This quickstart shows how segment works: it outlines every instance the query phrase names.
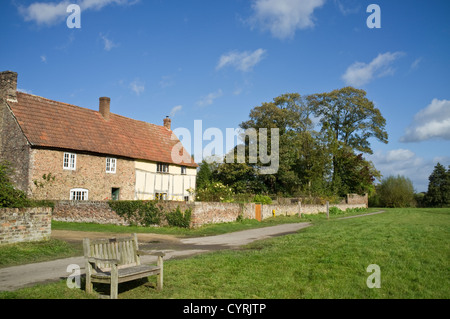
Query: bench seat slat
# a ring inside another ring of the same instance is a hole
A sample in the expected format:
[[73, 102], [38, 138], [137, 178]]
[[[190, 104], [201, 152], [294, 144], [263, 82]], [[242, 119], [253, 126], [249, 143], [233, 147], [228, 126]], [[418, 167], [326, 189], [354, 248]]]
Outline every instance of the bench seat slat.
[[[136, 266], [124, 268], [119, 268], [118, 271], [118, 277], [120, 278], [129, 276], [134, 275], [142, 275], [148, 272], [152, 273], [153, 274], [157, 273], [160, 269], [161, 268], [157, 266], [145, 265], [138, 265], [140, 266]], [[101, 279], [106, 278], [111, 278], [111, 274], [110, 270], [105, 272], [99, 272], [90, 276], [93, 278], [99, 278]]]

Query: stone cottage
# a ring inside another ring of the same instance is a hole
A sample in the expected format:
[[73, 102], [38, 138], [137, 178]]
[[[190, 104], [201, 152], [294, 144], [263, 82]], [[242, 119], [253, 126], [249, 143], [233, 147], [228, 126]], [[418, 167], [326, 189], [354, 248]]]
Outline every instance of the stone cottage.
[[9, 161], [15, 170], [14, 181], [18, 188], [26, 192], [31, 198], [59, 200], [110, 200], [159, 199], [184, 201], [193, 200], [191, 191], [195, 189], [196, 171], [197, 165], [171, 130], [171, 121], [168, 117], [163, 120], [163, 125], [157, 125], [121, 116], [110, 112], [110, 98], [100, 97], [98, 111], [72, 105], [17, 91], [17, 73], [9, 71], [0, 72], [0, 161]]

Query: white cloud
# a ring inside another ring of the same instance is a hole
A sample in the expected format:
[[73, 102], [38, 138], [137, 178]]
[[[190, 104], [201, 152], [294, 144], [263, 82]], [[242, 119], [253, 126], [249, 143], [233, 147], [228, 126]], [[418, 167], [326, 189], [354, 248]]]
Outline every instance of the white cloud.
[[78, 4], [83, 12], [85, 10], [99, 10], [106, 6], [113, 4], [122, 5], [133, 5], [139, 1], [133, 0], [83, 0], [75, 1], [64, 0], [56, 3], [40, 2], [35, 2], [27, 6], [19, 6], [18, 9], [20, 14], [24, 17], [25, 21], [32, 21], [39, 25], [52, 25], [63, 21], [68, 17], [70, 13], [67, 13], [67, 7], [71, 4]]
[[253, 0], [252, 8], [254, 12], [249, 21], [252, 27], [258, 27], [265, 31], [269, 30], [274, 37], [282, 39], [293, 37], [297, 29], [304, 29], [314, 27], [313, 14], [314, 10], [321, 7], [325, 2], [325, 0]]
[[106, 51], [110, 51], [112, 49], [119, 46], [115, 43], [106, 36], [101, 33], [100, 32], [100, 37], [102, 40], [104, 44], [104, 48]]
[[214, 101], [216, 99], [222, 96], [223, 94], [222, 90], [220, 88], [217, 92], [213, 92], [201, 98], [197, 103], [198, 106], [206, 106], [211, 105]]
[[432, 171], [435, 164], [436, 164], [435, 160], [425, 160], [424, 158], [418, 157], [413, 151], [406, 149], [395, 149], [385, 152], [381, 151], [377, 151], [372, 155], [366, 156], [366, 159], [372, 161], [376, 169], [380, 171], [384, 178], [391, 176], [395, 176], [400, 175], [409, 178], [413, 183], [415, 190], [419, 192], [427, 190], [428, 184], [428, 178]]
[[221, 56], [217, 65], [216, 69], [220, 69], [227, 66], [232, 66], [241, 71], [246, 72], [250, 71], [257, 64], [263, 59], [266, 52], [266, 50], [260, 48], [252, 52], [247, 51], [241, 52], [230, 52]]
[[358, 2], [356, 2], [360, 0], [354, 0], [350, 3], [342, 3], [342, 0], [334, 0], [335, 5], [336, 5], [341, 13], [345, 16], [349, 15], [350, 14], [355, 14], [359, 12], [360, 10], [360, 6]]
[[42, 55], [40, 56], [41, 62], [46, 63], [47, 63], [47, 57], [44, 55]]
[[138, 96], [145, 91], [145, 84], [138, 79], [137, 79], [132, 82], [131, 82], [129, 87], [130, 87], [132, 91], [136, 93]]
[[175, 84], [175, 81], [174, 81], [172, 76], [166, 75], [168, 76], [162, 76], [162, 77], [159, 83], [160, 87], [164, 89], [172, 86]]
[[178, 105], [174, 107], [173, 107], [170, 113], [170, 117], [174, 117], [176, 113], [182, 110], [182, 105]]
[[356, 86], [360, 86], [368, 83], [375, 78], [379, 78], [385, 76], [394, 74], [394, 70], [392, 67], [392, 63], [398, 58], [404, 54], [401, 52], [395, 52], [393, 53], [387, 52], [383, 54], [380, 54], [369, 63], [356, 62], [349, 66], [346, 71], [342, 78], [348, 85]]
[[32, 91], [27, 89], [19, 88], [17, 88], [17, 91], [22, 92], [28, 94], [32, 94]]
[[424, 109], [418, 112], [415, 116], [412, 124], [407, 128], [404, 136], [399, 140], [402, 142], [418, 142], [436, 138], [440, 138], [446, 140], [450, 140], [450, 100], [443, 100], [433, 99], [431, 103]]
[[422, 59], [423, 58], [417, 58], [411, 65], [410, 69], [413, 70], [417, 69]]

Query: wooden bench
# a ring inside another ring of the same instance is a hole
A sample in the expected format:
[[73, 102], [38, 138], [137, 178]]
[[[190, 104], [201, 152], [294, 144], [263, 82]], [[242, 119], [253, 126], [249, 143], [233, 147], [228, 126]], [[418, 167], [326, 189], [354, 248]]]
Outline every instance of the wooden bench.
[[[145, 252], [138, 249], [138, 242], [136, 233], [129, 237], [106, 239], [94, 239], [85, 238], [83, 243], [86, 268], [86, 293], [92, 293], [93, 289], [93, 283], [104, 283], [110, 285], [110, 299], [118, 299], [118, 284], [129, 281], [147, 277], [151, 275], [157, 275], [157, 290], [163, 289], [163, 257], [166, 255], [162, 252]], [[140, 259], [140, 255], [149, 255], [158, 256], [157, 261], [157, 265], [141, 265]]]

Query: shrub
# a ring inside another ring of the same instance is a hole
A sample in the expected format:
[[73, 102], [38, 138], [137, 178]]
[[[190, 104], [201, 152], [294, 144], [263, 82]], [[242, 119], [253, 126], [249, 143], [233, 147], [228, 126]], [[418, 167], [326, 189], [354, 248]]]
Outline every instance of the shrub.
[[165, 214], [166, 219], [169, 225], [170, 226], [175, 227], [188, 228], [190, 227], [191, 215], [192, 212], [191, 209], [187, 209], [184, 213], [182, 213], [180, 207], [178, 206], [175, 211], [170, 212]]
[[159, 225], [161, 223], [161, 219], [162, 213], [160, 208], [156, 206], [155, 202], [151, 201], [145, 201], [138, 200], [134, 201], [109, 201], [108, 203], [111, 209], [115, 211], [118, 215], [124, 218], [131, 224], [137, 224], [145, 226], [155, 225]]
[[344, 214], [344, 211], [340, 210], [338, 207], [332, 206], [333, 207], [329, 207], [329, 214], [332, 215], [337, 215]]
[[260, 194], [253, 196], [252, 202], [256, 203], [267, 204], [272, 204], [272, 200], [269, 196], [265, 195], [258, 195]]
[[398, 177], [390, 176], [387, 178], [382, 180], [381, 184], [378, 188], [377, 192], [380, 197], [380, 201], [383, 206], [390, 207], [407, 207], [414, 206], [414, 190], [413, 185], [410, 179], [399, 175]]
[[227, 202], [233, 202], [233, 193], [232, 188], [225, 185], [220, 182], [214, 182], [209, 184], [205, 187], [201, 189], [197, 189], [197, 200], [202, 201]]
[[22, 191], [15, 188], [13, 183], [10, 177], [13, 173], [13, 170], [8, 162], [2, 162], [0, 165], [0, 207], [19, 208], [29, 206], [30, 204], [25, 193]]

